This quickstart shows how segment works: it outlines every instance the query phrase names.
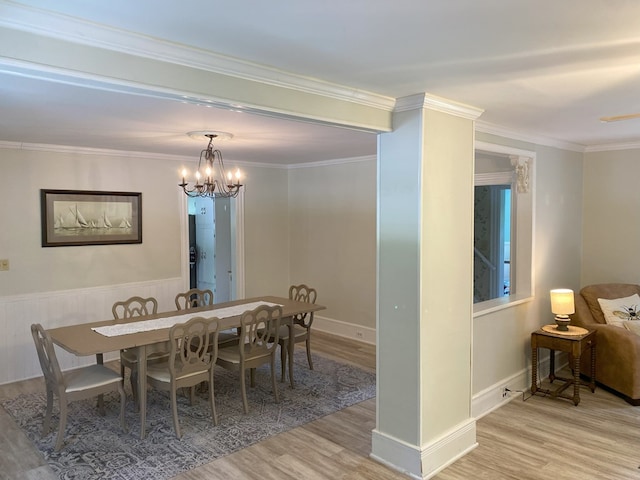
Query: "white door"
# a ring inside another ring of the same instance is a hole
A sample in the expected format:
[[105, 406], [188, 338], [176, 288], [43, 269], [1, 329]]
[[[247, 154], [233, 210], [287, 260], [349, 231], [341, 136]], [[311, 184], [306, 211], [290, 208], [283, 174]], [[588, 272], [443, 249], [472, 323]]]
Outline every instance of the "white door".
[[190, 200], [189, 212], [195, 215], [196, 222], [195, 231], [197, 283], [197, 289], [211, 289], [214, 293], [214, 302], [218, 303], [234, 299], [232, 284], [233, 280], [234, 250], [232, 246], [233, 231], [231, 217], [231, 205], [232, 199], [226, 198], [213, 199], [206, 197], [197, 197]]

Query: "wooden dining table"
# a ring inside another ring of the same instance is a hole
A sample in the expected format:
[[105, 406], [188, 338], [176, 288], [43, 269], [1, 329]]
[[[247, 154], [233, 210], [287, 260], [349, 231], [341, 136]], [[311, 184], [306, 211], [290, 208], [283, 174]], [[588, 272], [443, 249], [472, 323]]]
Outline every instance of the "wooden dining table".
[[[285, 297], [263, 296], [215, 304], [208, 306], [179, 311], [170, 311], [147, 316], [143, 316], [117, 321], [113, 319], [49, 329], [48, 332], [54, 343], [65, 350], [78, 356], [86, 356], [95, 355], [101, 364], [103, 353], [137, 348], [138, 362], [138, 389], [140, 417], [140, 439], [145, 437], [146, 411], [146, 401], [147, 349], [156, 344], [168, 341], [170, 327], [113, 336], [106, 336], [93, 330], [97, 328], [171, 317], [179, 315], [183, 317], [182, 322], [194, 317], [216, 318], [216, 311], [220, 312], [229, 307], [240, 306], [257, 302], [282, 305], [282, 319], [281, 324], [289, 326], [290, 330], [288, 350], [289, 379], [292, 387], [294, 386], [293, 375], [293, 359], [294, 337], [292, 333], [294, 316], [298, 314], [309, 313], [325, 309], [322, 305], [296, 301]], [[240, 327], [240, 314], [219, 319], [219, 330], [225, 330]]]

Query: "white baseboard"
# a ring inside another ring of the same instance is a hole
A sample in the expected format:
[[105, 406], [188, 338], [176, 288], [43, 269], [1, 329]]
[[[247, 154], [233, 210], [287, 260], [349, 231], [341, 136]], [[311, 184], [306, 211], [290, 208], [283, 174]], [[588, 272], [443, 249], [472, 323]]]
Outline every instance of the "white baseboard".
[[476, 437], [476, 423], [474, 418], [469, 420], [457, 426], [436, 440], [419, 448], [374, 429], [372, 433], [372, 449], [371, 458], [415, 479], [427, 479], [431, 478], [463, 456], [467, 454], [477, 446]]
[[[472, 417], [478, 419], [488, 414], [512, 400], [519, 397], [524, 393], [530, 391], [531, 381], [531, 368], [530, 366], [517, 373], [500, 381], [481, 391], [473, 395], [472, 400]], [[540, 360], [538, 367], [538, 379], [546, 378], [549, 372], [549, 356]], [[566, 355], [561, 352], [556, 352], [556, 371], [564, 367], [567, 363]], [[505, 389], [509, 390], [505, 394]]]
[[353, 339], [373, 345], [376, 345], [376, 328], [366, 327], [329, 318], [316, 315], [314, 318], [313, 328], [323, 332], [347, 338]]

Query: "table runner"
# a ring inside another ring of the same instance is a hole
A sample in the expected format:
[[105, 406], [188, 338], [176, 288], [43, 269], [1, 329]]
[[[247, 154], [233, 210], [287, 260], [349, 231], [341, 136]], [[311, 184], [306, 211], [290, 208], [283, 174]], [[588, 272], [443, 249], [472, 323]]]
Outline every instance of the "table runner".
[[128, 323], [117, 324], [91, 328], [96, 332], [108, 337], [137, 333], [154, 330], [169, 328], [178, 323], [182, 323], [191, 318], [198, 316], [224, 318], [240, 315], [246, 311], [254, 309], [261, 305], [274, 306], [281, 306], [279, 304], [263, 301], [254, 302], [237, 305], [206, 311], [189, 311], [168, 317], [161, 318]]

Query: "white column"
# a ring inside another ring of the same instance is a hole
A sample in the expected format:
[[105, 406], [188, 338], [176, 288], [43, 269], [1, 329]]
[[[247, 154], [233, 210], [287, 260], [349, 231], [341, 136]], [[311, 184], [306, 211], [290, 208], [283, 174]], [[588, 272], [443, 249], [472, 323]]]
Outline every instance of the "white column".
[[377, 428], [373, 431], [372, 457], [417, 478], [428, 478], [476, 446], [475, 421], [471, 416], [473, 183], [474, 163], [474, 122], [481, 110], [424, 94], [398, 99], [393, 119], [394, 131], [379, 135], [378, 209], [377, 416]]

